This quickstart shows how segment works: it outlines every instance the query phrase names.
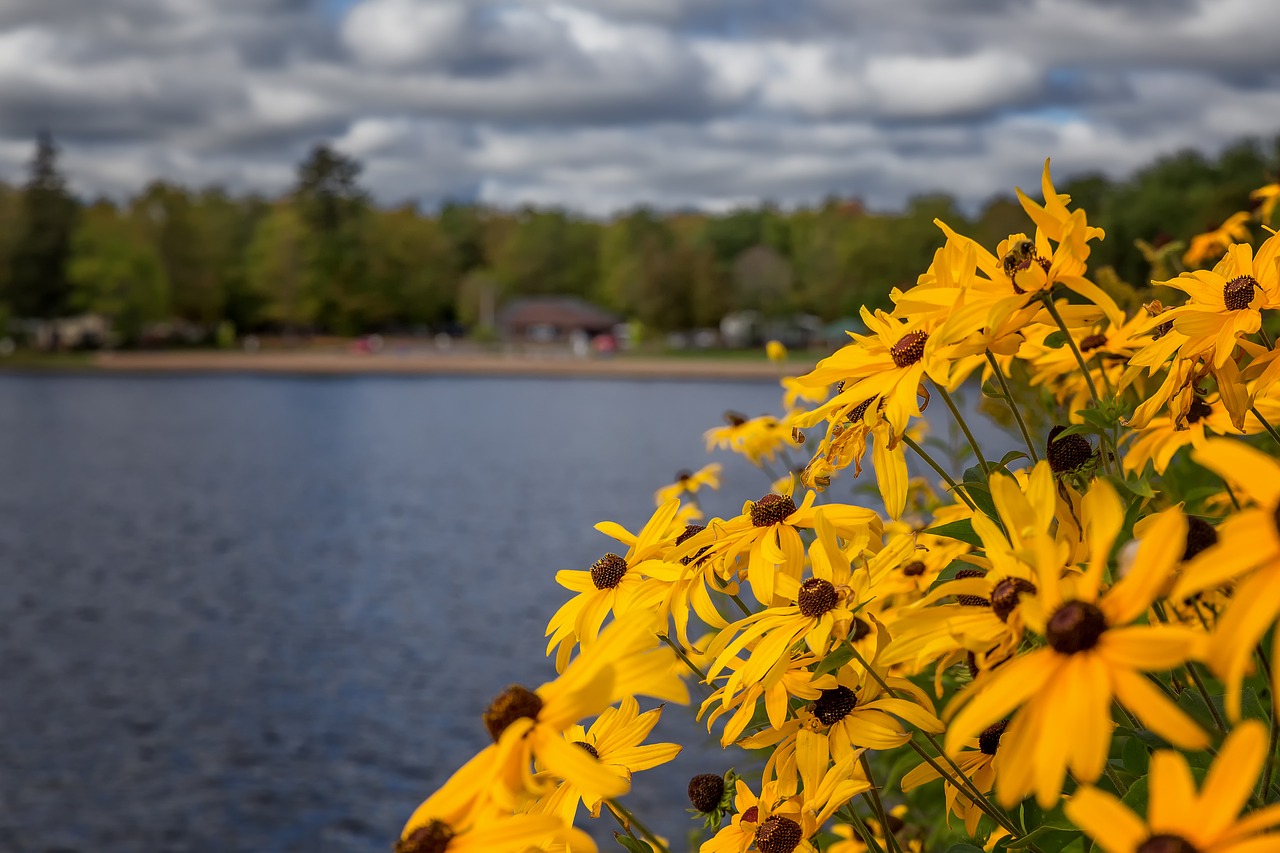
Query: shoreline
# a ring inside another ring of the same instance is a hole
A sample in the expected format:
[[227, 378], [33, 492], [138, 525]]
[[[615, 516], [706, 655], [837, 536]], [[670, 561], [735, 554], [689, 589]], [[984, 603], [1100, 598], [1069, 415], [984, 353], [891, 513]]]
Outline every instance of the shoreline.
[[16, 364], [9, 368], [0, 360], [0, 371], [107, 372], [159, 375], [170, 374], [249, 374], [335, 376], [370, 375], [399, 376], [464, 376], [706, 380], [772, 381], [809, 370], [808, 363], [799, 361], [776, 364], [763, 359], [749, 360], [641, 356], [575, 357], [565, 353], [528, 354], [411, 352], [407, 353], [361, 354], [337, 351], [273, 351], [252, 353], [221, 351], [102, 352], [76, 364]]

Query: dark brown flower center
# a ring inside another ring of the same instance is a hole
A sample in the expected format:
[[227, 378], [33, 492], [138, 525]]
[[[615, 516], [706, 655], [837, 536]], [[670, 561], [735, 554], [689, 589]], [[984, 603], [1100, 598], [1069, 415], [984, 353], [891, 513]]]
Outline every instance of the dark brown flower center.
[[705, 530], [705, 526], [693, 524], [688, 524], [683, 532], [675, 540], [675, 545], [680, 545], [697, 534]]
[[1255, 288], [1259, 287], [1258, 281], [1252, 275], [1244, 275], [1231, 280], [1224, 285], [1223, 295], [1224, 305], [1228, 310], [1241, 310], [1249, 307], [1254, 295]]
[[890, 349], [890, 354], [895, 365], [899, 368], [905, 368], [915, 364], [921, 360], [928, 337], [926, 333], [917, 331], [908, 333], [900, 338], [898, 342]]
[[676, 475], [675, 482], [681, 484], [685, 483], [693, 477], [693, 472], [686, 469], [681, 469]]
[[923, 561], [917, 560], [907, 564], [902, 568], [903, 574], [909, 577], [917, 577], [924, 574], [927, 567]]
[[[990, 601], [984, 597], [967, 594], [956, 595], [957, 603], [967, 606], [976, 606], [985, 607], [990, 605]], [[985, 577], [986, 571], [979, 569], [964, 569], [957, 572], [955, 577], [958, 580], [976, 577]]]
[[784, 521], [796, 511], [796, 505], [791, 497], [771, 493], [765, 495], [758, 501], [752, 504], [750, 511], [750, 517], [753, 525], [757, 527], [767, 527]]
[[1180, 836], [1171, 834], [1157, 834], [1151, 836], [1140, 844], [1136, 849], [1135, 853], [1199, 853], [1198, 849], [1188, 841]]
[[871, 625], [860, 617], [854, 616], [852, 622], [852, 631], [850, 639], [855, 642], [860, 640], [870, 634], [872, 630]]
[[1095, 647], [1107, 627], [1105, 618], [1101, 610], [1091, 603], [1074, 600], [1066, 603], [1057, 609], [1049, 619], [1046, 626], [1046, 636], [1050, 646], [1058, 653], [1069, 655], [1091, 650]]
[[1191, 559], [1200, 553], [1216, 544], [1218, 539], [1215, 528], [1203, 519], [1196, 517], [1189, 517], [1186, 544], [1182, 559], [1186, 561]]
[[1057, 474], [1070, 473], [1078, 470], [1093, 457], [1093, 451], [1089, 442], [1083, 435], [1075, 434], [1060, 436], [1068, 427], [1057, 425], [1050, 430], [1046, 448], [1046, 456], [1052, 471]]
[[984, 754], [994, 756], [997, 752], [1001, 737], [1004, 733], [1008, 724], [1008, 720], [1002, 720], [990, 726], [979, 734], [978, 738], [980, 751]]
[[741, 818], [743, 822], [755, 823], [758, 819], [758, 806], [751, 806], [741, 814]]
[[428, 825], [417, 829], [406, 837], [396, 842], [393, 853], [443, 853], [454, 836], [453, 832], [444, 822], [437, 820], [432, 820]]
[[1079, 345], [1081, 352], [1088, 352], [1101, 347], [1105, 345], [1107, 341], [1106, 336], [1102, 334], [1092, 334], [1081, 340]]
[[688, 785], [688, 797], [693, 808], [702, 813], [713, 813], [721, 803], [725, 790], [724, 778], [715, 774], [700, 774], [691, 778]]
[[1188, 424], [1195, 424], [1212, 414], [1212, 407], [1207, 403], [1198, 397], [1193, 400], [1188, 409], [1186, 420]]
[[991, 607], [993, 611], [1003, 622], [1007, 622], [1009, 616], [1019, 603], [1021, 594], [1032, 594], [1036, 593], [1036, 587], [1030, 582], [1022, 578], [1010, 577], [1002, 580], [996, 584], [991, 593]]
[[599, 754], [595, 746], [584, 741], [575, 741], [573, 744], [588, 753], [594, 758], [599, 759]]
[[874, 398], [869, 398], [854, 406], [846, 415], [847, 420], [853, 423], [858, 423], [862, 420], [870, 404]]
[[627, 563], [625, 559], [613, 553], [607, 553], [592, 565], [590, 573], [593, 584], [599, 590], [615, 588], [621, 581], [628, 569]]
[[822, 691], [820, 696], [813, 704], [812, 711], [823, 725], [830, 726], [845, 718], [856, 706], [856, 694], [849, 687], [839, 686], [833, 689]]
[[543, 706], [543, 700], [535, 693], [520, 685], [511, 685], [495, 698], [483, 714], [483, 721], [493, 740], [497, 742], [504, 731], [517, 720], [523, 718], [536, 719]]
[[725, 422], [729, 425], [734, 427], [743, 425], [747, 422], [748, 418], [742, 414], [731, 410], [725, 412], [723, 415]]
[[833, 609], [838, 604], [838, 594], [833, 584], [829, 581], [819, 578], [810, 578], [801, 585], [797, 598], [797, 602], [801, 615], [810, 618], [819, 617]]
[[803, 834], [800, 825], [790, 818], [779, 815], [773, 815], [766, 819], [757, 831], [755, 841], [757, 849], [762, 853], [792, 853], [802, 840]]

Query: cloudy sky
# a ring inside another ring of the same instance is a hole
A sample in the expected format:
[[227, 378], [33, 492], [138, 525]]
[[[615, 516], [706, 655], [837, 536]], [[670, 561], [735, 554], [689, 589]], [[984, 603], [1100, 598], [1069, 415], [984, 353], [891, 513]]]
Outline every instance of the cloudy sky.
[[38, 128], [53, 130], [80, 193], [126, 195], [155, 177], [275, 193], [290, 184], [295, 164], [315, 142], [326, 140], [365, 163], [364, 182], [382, 202], [480, 200], [500, 205], [559, 204], [598, 215], [639, 203], [719, 209], [766, 199], [790, 205], [841, 193], [892, 209], [914, 193], [944, 188], [971, 204], [1015, 184], [1034, 184], [1043, 158], [1051, 155], [1061, 175], [1095, 168], [1119, 176], [1163, 153], [1190, 146], [1210, 153], [1242, 135], [1280, 133], [1280, 3], [1269, 0], [517, 0], [0, 0], [0, 178], [20, 182]]

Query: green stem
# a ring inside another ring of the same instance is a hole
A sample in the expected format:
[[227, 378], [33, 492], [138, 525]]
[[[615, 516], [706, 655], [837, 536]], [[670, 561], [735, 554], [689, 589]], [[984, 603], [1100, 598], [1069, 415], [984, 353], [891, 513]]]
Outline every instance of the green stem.
[[859, 756], [859, 760], [870, 788], [863, 796], [870, 800], [881, 826], [886, 843], [892, 853], [901, 853], [897, 843], [896, 837], [889, 826], [887, 814], [885, 810], [876, 785], [869, 762], [864, 751]]
[[1073, 337], [1053, 302], [1051, 294], [1047, 291], [1042, 294], [1041, 299], [1047, 310], [1065, 336], [1067, 344], [1074, 355], [1081, 370], [1095, 404], [1100, 406], [1101, 400], [1087, 364]]
[[910, 448], [934, 470], [948, 485], [951, 489], [972, 511], [977, 512], [977, 507], [960, 486], [921, 446], [908, 436], [904, 434], [901, 440]]
[[1267, 347], [1269, 349], [1274, 349], [1274, 344], [1264, 328], [1260, 327], [1258, 333], [1261, 339]]
[[753, 615], [753, 613], [737, 594], [730, 594], [730, 598], [736, 603], [743, 613], [744, 615], [749, 616]]
[[[639, 846], [643, 844], [633, 831], [628, 823], [611, 807], [607, 808], [609, 813], [628, 836], [635, 841]], [[620, 837], [615, 831], [615, 838], [620, 839]]]
[[[1184, 668], [1195, 685], [1210, 713], [1220, 733], [1225, 734], [1228, 729], [1226, 724], [1219, 713], [1201, 677], [1191, 662], [1184, 664]], [[1160, 602], [1152, 601], [1152, 607], [1159, 621], [1167, 624], [1169, 620]]]
[[1273, 439], [1280, 445], [1280, 434], [1262, 415], [1256, 407], [1251, 407], [1251, 411]]
[[[883, 853], [883, 849], [864, 823], [853, 810], [851, 806], [845, 806], [838, 813], [858, 834], [869, 849], [877, 853]], [[848, 814], [842, 814], [847, 808]]]
[[625, 818], [626, 822], [634, 826], [649, 842], [659, 853], [671, 853], [661, 839], [650, 830], [616, 799], [607, 799], [608, 804]]
[[[1280, 737], [1280, 715], [1276, 711], [1277, 704], [1276, 699], [1273, 695], [1270, 711], [1268, 750], [1260, 792], [1261, 798], [1265, 801], [1271, 792], [1272, 781], [1275, 774], [1277, 742]], [[1266, 684], [1273, 685], [1271, 674], [1270, 663], [1263, 649], [1259, 643], [1255, 649], [1256, 653], [1263, 668], [1262, 673], [1266, 679]]]
[[702, 683], [709, 684], [706, 674], [689, 658], [679, 644], [674, 642], [670, 637], [662, 633], [656, 635], [665, 643], [674, 650], [676, 654], [686, 665], [691, 671], [698, 675]]
[[992, 353], [988, 350], [985, 354], [988, 362], [999, 383], [1008, 406], [1013, 415], [1022, 434], [1033, 463], [1039, 462], [1039, 458], [1028, 428], [1013, 398], [1005, 377]]
[[973, 434], [946, 389], [935, 382], [931, 382], [940, 394], [966, 438], [976, 457], [985, 477], [990, 478], [990, 470], [985, 457]]
[[1123, 798], [1128, 793], [1128, 788], [1124, 786], [1108, 762], [1104, 767], [1105, 774], [1115, 787], [1119, 797]]

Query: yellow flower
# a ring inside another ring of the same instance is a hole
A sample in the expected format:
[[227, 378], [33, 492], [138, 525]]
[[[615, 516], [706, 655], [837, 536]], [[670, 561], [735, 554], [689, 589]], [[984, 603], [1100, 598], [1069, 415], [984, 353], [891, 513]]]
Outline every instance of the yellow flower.
[[[1280, 462], [1261, 452], [1231, 439], [1213, 439], [1192, 451], [1192, 459], [1236, 486], [1238, 496], [1252, 506], [1231, 514], [1216, 530], [1217, 545], [1202, 552], [1183, 568], [1183, 574], [1171, 593], [1175, 600], [1235, 580], [1239, 582], [1225, 613], [1221, 614], [1210, 644], [1209, 662], [1227, 684], [1226, 707], [1232, 719], [1240, 717], [1242, 680], [1249, 667], [1254, 647], [1280, 612], [1280, 500]], [[1275, 649], [1280, 652], [1280, 632], [1276, 633]]]
[[1220, 367], [1234, 354], [1238, 337], [1258, 332], [1261, 322], [1260, 310], [1264, 294], [1254, 271], [1252, 249], [1247, 243], [1229, 246], [1226, 256], [1211, 270], [1198, 270], [1158, 284], [1185, 291], [1191, 299], [1187, 304], [1167, 310], [1156, 319], [1147, 321], [1148, 325], [1172, 321], [1174, 329], [1188, 337], [1179, 350], [1184, 356], [1205, 355], [1215, 367]]
[[1246, 242], [1251, 238], [1247, 225], [1251, 217], [1248, 212], [1241, 211], [1233, 214], [1225, 221], [1218, 226], [1204, 233], [1192, 237], [1189, 248], [1183, 257], [1183, 264], [1188, 267], [1196, 267], [1211, 259], [1219, 256], [1229, 249], [1233, 242]]
[[576, 853], [596, 853], [596, 845], [589, 836], [567, 824], [558, 816], [546, 814], [508, 814], [477, 821], [458, 830], [445, 821], [434, 819], [403, 834], [394, 847], [395, 853], [522, 853], [550, 842], [566, 844]]
[[853, 464], [856, 478], [862, 473], [861, 461], [866, 452], [868, 436], [873, 440], [873, 458], [878, 487], [888, 516], [897, 520], [905, 509], [908, 474], [902, 443], [883, 416], [882, 397], [834, 407], [822, 407], [813, 412], [796, 415], [793, 419], [799, 426], [809, 426], [825, 418], [830, 424], [826, 435], [816, 449], [813, 457], [801, 472], [801, 482], [805, 487], [822, 491], [829, 485], [832, 474]]
[[[1145, 671], [1170, 669], [1201, 653], [1202, 635], [1182, 626], [1132, 624], [1143, 617], [1177, 565], [1186, 544], [1186, 520], [1176, 508], [1161, 512], [1146, 531], [1128, 573], [1099, 596], [1102, 572], [1124, 519], [1124, 506], [1109, 483], [1097, 481], [1081, 503], [1089, 556], [1084, 572], [1059, 577], [1060, 568], [1040, 572], [1035, 595], [1022, 597], [1022, 616], [1027, 625], [1045, 638], [1048, 645], [1014, 658], [979, 678], [956, 696], [947, 713], [955, 714], [946, 734], [946, 749], [956, 755], [968, 740], [1015, 709], [1003, 745], [1005, 752], [996, 786], [997, 801], [1009, 808], [1033, 790], [1041, 807], [1048, 808], [1058, 799], [1068, 769], [1079, 782], [1092, 782], [1102, 774], [1111, 737], [1111, 704], [1116, 699], [1152, 730], [1180, 748], [1201, 749], [1208, 745], [1207, 735], [1141, 674]], [[1023, 547], [1046, 554], [1056, 547], [1046, 535], [1026, 541]], [[1056, 560], [1044, 555], [1037, 562], [1040, 567], [1052, 566]]]
[[835, 673], [814, 677], [813, 684], [822, 690], [818, 698], [781, 726], [742, 740], [739, 744], [748, 749], [775, 747], [780, 750], [794, 748], [796, 768], [806, 788], [813, 788], [833, 761], [839, 763], [856, 756], [856, 751], [863, 748], [886, 750], [905, 744], [912, 737], [899, 720], [903, 720], [924, 731], [939, 733], [944, 727], [933, 713], [933, 707], [926, 694], [910, 681], [877, 672], [890, 688], [911, 698], [905, 699], [886, 693], [878, 680], [865, 670], [847, 664]]
[[595, 528], [628, 546], [625, 557], [608, 552], [587, 571], [562, 570], [556, 573], [556, 582], [577, 594], [558, 609], [546, 628], [548, 656], [555, 648], [557, 670], [562, 671], [574, 647], [594, 641], [606, 617], [611, 613], [619, 616], [632, 612], [652, 611], [668, 590], [665, 583], [645, 575], [645, 567], [657, 561], [672, 547], [678, 531], [671, 528], [680, 502], [674, 499], [660, 506], [637, 536], [614, 522], [600, 522]]
[[792, 437], [790, 428], [774, 417], [766, 415], [750, 419], [736, 412], [726, 412], [724, 416], [727, 426], [710, 429], [704, 434], [708, 451], [718, 448], [742, 454], [754, 465], [759, 466], [764, 462], [774, 460], [779, 450], [796, 444]]
[[1238, 724], [1226, 739], [1198, 793], [1185, 757], [1171, 749], [1154, 752], [1149, 771], [1149, 797], [1145, 821], [1110, 793], [1091, 787], [1081, 787], [1064, 806], [1067, 816], [1106, 853], [1270, 853], [1280, 848], [1280, 835], [1259, 835], [1280, 823], [1280, 805], [1273, 804], [1238, 818], [1250, 797], [1266, 757], [1267, 735], [1264, 724], [1251, 720]]
[[[984, 730], [977, 738], [971, 739], [955, 758], [956, 764], [982, 795], [990, 792], [997, 774], [998, 751], [1001, 739], [1007, 727], [1007, 720], [1001, 720]], [[972, 837], [976, 837], [979, 821], [983, 813], [966, 792], [957, 789], [948, 778], [944, 785], [944, 797], [948, 812], [948, 825], [952, 814], [964, 821], [966, 832]], [[924, 762], [902, 777], [901, 786], [903, 791], [909, 791], [940, 778], [939, 772], [928, 762]]]
[[[746, 576], [758, 601], [767, 606], [773, 604], [776, 596], [776, 578], [780, 573], [798, 580], [803, 567], [805, 548], [798, 530], [814, 527], [818, 509], [815, 505], [816, 493], [807, 492], [799, 508], [790, 495], [770, 493], [755, 502], [747, 501], [740, 516], [725, 522], [711, 548], [715, 556], [730, 562], [745, 554], [747, 558]], [[870, 510], [842, 504], [829, 504], [821, 509], [837, 534], [850, 543], [853, 551], [861, 551], [873, 537], [879, 537], [882, 525], [878, 515]]]
[[[533, 690], [513, 684], [501, 693], [484, 712], [484, 723], [494, 741], [460, 769], [416, 809], [403, 830], [402, 839], [437, 820], [451, 828], [468, 827], [473, 819], [500, 811], [512, 812], [531, 799], [547, 794], [555, 779], [571, 782], [588, 802], [627, 793], [630, 782], [563, 738], [562, 733], [581, 720], [601, 713], [610, 705], [628, 696], [640, 695], [687, 704], [689, 694], [678, 673], [674, 651], [658, 645], [647, 618], [616, 620], [555, 679]], [[534, 776], [534, 762], [545, 771]]]
[[[785, 666], [779, 666], [768, 672], [762, 681], [745, 683], [743, 691], [731, 691], [723, 686], [714, 691], [703, 703], [698, 714], [700, 720], [713, 705], [720, 704], [707, 718], [707, 728], [709, 733], [718, 718], [730, 712], [735, 711], [726, 724], [720, 740], [724, 748], [736, 741], [754, 717], [761, 698], [765, 703], [766, 713], [771, 725], [778, 729], [785, 723], [790, 699], [794, 698], [809, 701], [819, 699], [823, 688], [813, 678], [812, 667], [819, 663], [819, 659], [810, 653], [798, 654], [792, 652]], [[735, 659], [728, 664], [728, 669], [737, 669], [746, 661]]]
[[852, 570], [848, 558], [837, 543], [835, 530], [825, 518], [825, 508], [819, 508], [815, 520], [817, 538], [809, 550], [813, 576], [802, 583], [784, 574], [776, 579], [775, 594], [796, 603], [783, 606], [773, 606], [738, 621], [722, 631], [708, 653], [716, 658], [707, 673], [708, 679], [714, 679], [742, 649], [751, 649], [747, 662], [732, 673], [727, 686], [731, 692], [741, 689], [741, 684], [757, 682], [781, 663], [795, 644], [801, 641], [818, 657], [825, 656], [830, 649], [853, 633], [856, 640], [872, 632], [870, 625], [855, 615], [879, 577], [901, 564], [914, 549], [914, 541], [908, 537], [899, 537], [874, 557], [864, 569]]
[[775, 340], [771, 340], [766, 343], [766, 354], [768, 359], [776, 363], [784, 361], [788, 356], [787, 348], [779, 341]]
[[[646, 770], [671, 761], [681, 752], [681, 746], [671, 743], [640, 745], [660, 719], [662, 708], [657, 708], [641, 714], [636, 700], [628, 695], [618, 706], [605, 709], [588, 730], [579, 725], [571, 726], [564, 734], [565, 740], [592, 755], [606, 768], [628, 783], [634, 772]], [[551, 794], [538, 803], [534, 811], [558, 815], [567, 823], [573, 823], [579, 802], [586, 806], [593, 818], [599, 817], [602, 799], [589, 800], [571, 781], [565, 781]]]
[[854, 341], [822, 361], [809, 373], [798, 380], [812, 387], [844, 382], [843, 390], [823, 406], [831, 409], [883, 397], [884, 416], [897, 435], [904, 433], [910, 417], [921, 417], [917, 394], [925, 375], [948, 388], [954, 387], [964, 376], [952, 373], [952, 360], [940, 351], [938, 340], [930, 335], [941, 318], [905, 319], [863, 307], [862, 317], [871, 334], [853, 335]]
[[687, 494], [694, 495], [704, 486], [717, 491], [720, 487], [720, 475], [723, 467], [718, 463], [710, 463], [695, 473], [684, 469], [676, 474], [676, 481], [655, 491], [655, 505], [661, 506], [671, 500], [680, 498]]
[[1255, 213], [1258, 220], [1265, 225], [1269, 223], [1275, 208], [1280, 199], [1280, 183], [1270, 183], [1251, 192], [1250, 198], [1256, 206]]

